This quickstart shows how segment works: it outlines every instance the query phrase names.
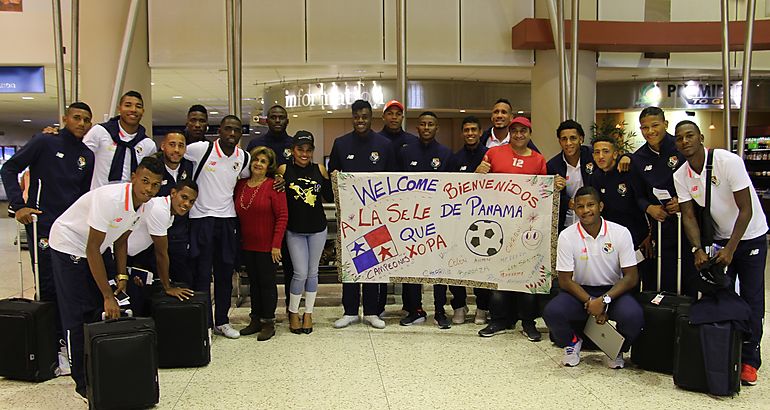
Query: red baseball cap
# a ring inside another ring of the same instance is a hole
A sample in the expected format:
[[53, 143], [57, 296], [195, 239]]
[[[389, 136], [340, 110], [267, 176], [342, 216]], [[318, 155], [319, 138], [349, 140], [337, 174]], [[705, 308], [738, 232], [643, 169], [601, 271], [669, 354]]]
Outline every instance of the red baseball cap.
[[404, 108], [403, 104], [398, 101], [394, 99], [395, 100], [391, 100], [386, 103], [383, 109], [383, 112], [387, 111], [389, 108], [394, 106], [399, 108], [403, 113], [404, 109]]
[[532, 128], [531, 123], [528, 118], [521, 116], [514, 118], [509, 126], [510, 129], [514, 124], [520, 124], [525, 126], [530, 129], [531, 132]]

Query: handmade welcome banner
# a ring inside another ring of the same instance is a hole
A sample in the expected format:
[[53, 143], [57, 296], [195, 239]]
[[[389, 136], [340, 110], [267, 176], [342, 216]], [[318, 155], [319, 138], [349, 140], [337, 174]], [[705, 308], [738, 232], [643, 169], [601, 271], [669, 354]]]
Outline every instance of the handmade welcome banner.
[[434, 284], [438, 283], [535, 293], [549, 293], [555, 260], [559, 195], [554, 193], [554, 180], [552, 176], [452, 173], [350, 173], [336, 172], [332, 175], [338, 219], [337, 253], [341, 280], [345, 282], [371, 283], [394, 282]]

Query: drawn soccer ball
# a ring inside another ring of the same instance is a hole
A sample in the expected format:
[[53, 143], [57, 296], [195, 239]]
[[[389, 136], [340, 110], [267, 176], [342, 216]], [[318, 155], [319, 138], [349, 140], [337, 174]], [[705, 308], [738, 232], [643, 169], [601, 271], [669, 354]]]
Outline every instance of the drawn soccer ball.
[[488, 257], [496, 255], [502, 247], [504, 239], [503, 232], [501, 225], [495, 221], [485, 220], [477, 220], [471, 224], [466, 232], [465, 241], [467, 248], [474, 254], [479, 256]]

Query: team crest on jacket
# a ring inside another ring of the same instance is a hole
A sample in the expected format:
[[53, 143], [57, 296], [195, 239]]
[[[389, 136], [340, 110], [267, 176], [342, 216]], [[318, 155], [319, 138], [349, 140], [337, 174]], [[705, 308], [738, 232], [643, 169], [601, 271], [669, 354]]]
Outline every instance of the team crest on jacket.
[[602, 248], [602, 250], [605, 254], [609, 254], [613, 252], [614, 250], [613, 244], [610, 242], [605, 242]]
[[437, 169], [441, 166], [441, 162], [440, 158], [436, 157], [433, 157], [431, 161], [431, 166], [433, 169]]
[[712, 175], [711, 180], [712, 185], [717, 186], [719, 186], [720, 182], [717, 177], [716, 175]]
[[674, 156], [669, 157], [668, 161], [668, 165], [672, 170], [675, 169], [678, 164], [678, 158], [675, 154]]
[[82, 156], [80, 156], [77, 161], [77, 165], [79, 170], [83, 170], [86, 165], [86, 159]]
[[593, 173], [594, 167], [594, 163], [592, 162], [590, 162], [585, 165], [585, 170], [587, 174], [591, 175]]
[[618, 186], [617, 191], [621, 196], [625, 196], [627, 192], [627, 187], [625, 183], [620, 183]]
[[135, 148], [135, 149], [138, 154], [142, 154], [143, 150], [142, 146], [141, 145], [137, 145]]
[[292, 153], [290, 148], [284, 148], [283, 153], [283, 155], [284, 159], [288, 160], [291, 157]]
[[49, 247], [49, 243], [48, 238], [40, 238], [39, 241], [39, 247], [41, 250], [45, 250]]
[[369, 158], [372, 163], [375, 164], [379, 161], [380, 157], [379, 152], [377, 151], [372, 151], [370, 154]]
[[234, 171], [238, 171], [240, 166], [240, 163], [236, 161], [233, 165], [233, 169]]
[[180, 176], [180, 179], [187, 179], [187, 172], [183, 170]]

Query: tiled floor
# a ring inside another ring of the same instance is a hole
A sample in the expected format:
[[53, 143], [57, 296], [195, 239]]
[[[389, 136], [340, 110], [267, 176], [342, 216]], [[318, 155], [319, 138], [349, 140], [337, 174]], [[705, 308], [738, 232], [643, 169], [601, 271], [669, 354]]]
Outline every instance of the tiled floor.
[[[212, 363], [202, 369], [160, 370], [161, 401], [158, 409], [190, 409], [251, 408], [262, 409], [303, 408], [358, 409], [507, 408], [638, 408], [643, 409], [674, 408], [770, 408], [770, 371], [762, 369], [758, 386], [745, 388], [735, 398], [716, 398], [675, 388], [670, 376], [642, 371], [631, 367], [621, 370], [606, 369], [600, 352], [587, 352], [579, 367], [563, 368], [559, 363], [563, 351], [547, 342], [532, 343], [516, 332], [485, 339], [475, 335], [480, 327], [469, 323], [441, 331], [432, 325], [432, 315], [427, 323], [407, 328], [398, 325], [399, 303], [388, 305], [387, 329], [377, 330], [359, 324], [346, 329], [336, 330], [330, 325], [341, 313], [341, 307], [316, 308], [314, 332], [310, 335], [289, 334], [285, 320], [279, 324], [277, 336], [267, 342], [257, 342], [253, 336], [231, 341], [215, 336], [212, 347]], [[0, 379], [0, 409], [82, 409], [86, 406], [74, 393], [72, 380], [65, 377], [38, 384]], [[19, 294], [18, 257], [12, 243], [14, 235], [13, 220], [2, 218], [0, 226], [0, 298]], [[238, 329], [248, 320], [248, 309], [234, 308], [229, 317]], [[31, 296], [31, 277], [25, 276], [26, 295]], [[762, 353], [768, 358], [768, 343], [765, 337]], [[23, 258], [25, 272], [29, 272], [27, 256]], [[427, 294], [424, 299], [428, 306], [433, 299]], [[130, 394], [130, 384], [127, 380], [126, 394]]]

